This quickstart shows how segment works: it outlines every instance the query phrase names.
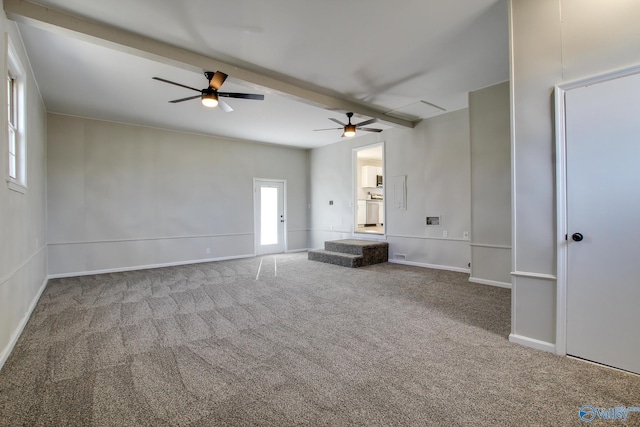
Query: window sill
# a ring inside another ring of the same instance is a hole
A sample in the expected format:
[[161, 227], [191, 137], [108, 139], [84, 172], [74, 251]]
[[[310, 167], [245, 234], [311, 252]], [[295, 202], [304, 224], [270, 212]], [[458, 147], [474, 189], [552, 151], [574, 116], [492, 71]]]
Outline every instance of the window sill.
[[11, 179], [7, 179], [7, 185], [10, 190], [15, 191], [22, 194], [26, 194], [27, 188], [26, 186], [19, 183]]

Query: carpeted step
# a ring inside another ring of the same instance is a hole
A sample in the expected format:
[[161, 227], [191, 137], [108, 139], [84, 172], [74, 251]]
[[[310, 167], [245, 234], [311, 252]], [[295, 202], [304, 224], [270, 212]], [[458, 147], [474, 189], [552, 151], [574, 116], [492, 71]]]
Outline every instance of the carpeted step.
[[311, 260], [347, 267], [356, 268], [363, 265], [363, 255], [343, 253], [319, 249], [317, 250], [310, 250], [308, 253], [308, 259]]
[[388, 243], [368, 240], [346, 239], [342, 240], [330, 241], [325, 242], [325, 250], [319, 250], [309, 251], [308, 259], [323, 262], [350, 267], [358, 267], [380, 263], [388, 261]]
[[363, 256], [363, 265], [370, 265], [389, 261], [388, 260], [388, 242], [383, 242], [366, 240], [350, 239], [330, 241], [325, 242], [325, 250], [335, 252], [345, 253], [359, 255]]

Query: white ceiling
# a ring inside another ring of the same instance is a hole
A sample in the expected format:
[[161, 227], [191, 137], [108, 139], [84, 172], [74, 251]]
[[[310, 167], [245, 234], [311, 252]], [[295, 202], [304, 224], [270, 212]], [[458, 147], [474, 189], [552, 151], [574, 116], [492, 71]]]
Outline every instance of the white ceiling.
[[[403, 0], [392, 2], [385, 0], [325, 0], [321, 1], [263, 0], [181, 0], [37, 0], [38, 4], [90, 20], [120, 28], [253, 71], [304, 82], [339, 93], [343, 98], [396, 116], [415, 120], [467, 107], [467, 92], [508, 80], [508, 25], [506, 0]], [[197, 100], [171, 105], [166, 101], [198, 93], [150, 79], [157, 76], [198, 88], [207, 87], [205, 77], [191, 68], [172, 66], [76, 37], [66, 31], [44, 30], [21, 22], [19, 28], [47, 109], [52, 112], [308, 148], [340, 141], [341, 130], [314, 133], [312, 129], [336, 127], [329, 117], [345, 121], [344, 111], [329, 111], [268, 89], [234, 79], [232, 73], [221, 90], [265, 94], [265, 101], [226, 99], [233, 112], [205, 109]], [[355, 115], [354, 123], [369, 118]], [[378, 123], [369, 127], [388, 128], [386, 124]]]

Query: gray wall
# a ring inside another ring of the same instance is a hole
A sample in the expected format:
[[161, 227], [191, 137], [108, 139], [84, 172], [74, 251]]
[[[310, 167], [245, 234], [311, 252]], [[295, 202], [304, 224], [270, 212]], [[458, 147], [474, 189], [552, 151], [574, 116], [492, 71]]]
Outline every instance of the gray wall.
[[509, 82], [469, 93], [469, 108], [471, 140], [471, 257], [472, 263], [470, 281], [474, 282], [507, 287], [511, 287], [511, 182]]
[[250, 256], [254, 254], [253, 178], [287, 179], [288, 203], [287, 210], [288, 250], [306, 249], [308, 228], [308, 151], [81, 118], [49, 114], [48, 139], [48, 229], [49, 273], [53, 276], [151, 266], [233, 257]]
[[637, 20], [640, 15], [640, 2], [617, 0], [604, 2], [593, 0], [511, 0], [512, 86], [513, 203], [513, 247], [512, 340], [554, 351], [555, 342], [556, 286], [556, 267], [554, 153], [554, 116], [552, 96], [554, 85], [640, 64], [640, 27]]
[[[392, 176], [407, 175], [407, 210], [393, 209], [387, 204], [385, 220], [387, 239], [390, 245], [390, 258], [395, 253], [406, 254], [406, 263], [463, 271], [467, 271], [470, 260], [469, 241], [461, 236], [470, 230], [470, 152], [468, 111], [464, 109], [423, 121], [413, 129], [393, 129], [352, 139], [344, 139], [335, 144], [312, 150], [311, 155], [311, 201], [312, 205], [310, 247], [321, 248], [325, 240], [351, 237], [353, 230], [353, 206], [352, 148], [385, 141], [385, 176], [388, 183]], [[441, 227], [425, 227], [426, 215], [442, 215]], [[334, 201], [333, 206], [328, 205], [330, 200]], [[446, 229], [448, 237], [442, 237]]]
[[[45, 109], [14, 23], [9, 22], [2, 12], [0, 18], [0, 33], [4, 34], [8, 32], [26, 73], [26, 104], [27, 184], [28, 188], [25, 194], [8, 189], [4, 179], [8, 177], [7, 164], [7, 130], [0, 131], [0, 169], [2, 177], [0, 184], [0, 369], [6, 359], [20, 332], [26, 323], [29, 314], [46, 283], [47, 272], [46, 245], [46, 185], [45, 180], [46, 162], [46, 116]], [[6, 55], [0, 56], [0, 61], [5, 77], [7, 72]], [[0, 99], [6, 99], [6, 83], [0, 87]], [[7, 117], [6, 102], [2, 102], [1, 113], [3, 117]], [[5, 45], [3, 36], [3, 51]]]

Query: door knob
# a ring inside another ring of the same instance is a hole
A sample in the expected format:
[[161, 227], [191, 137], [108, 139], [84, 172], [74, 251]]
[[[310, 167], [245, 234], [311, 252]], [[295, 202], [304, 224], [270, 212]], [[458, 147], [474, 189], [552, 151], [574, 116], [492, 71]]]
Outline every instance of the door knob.
[[584, 236], [580, 233], [574, 233], [572, 236], [572, 240], [579, 242], [583, 240]]

